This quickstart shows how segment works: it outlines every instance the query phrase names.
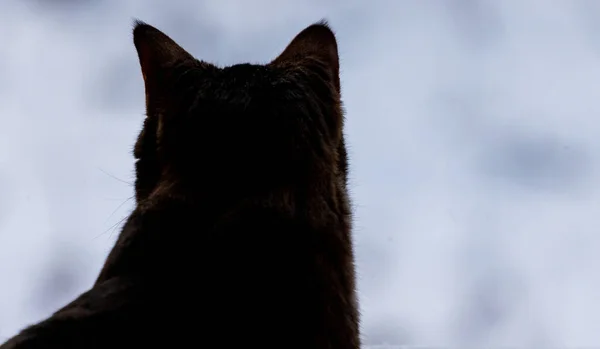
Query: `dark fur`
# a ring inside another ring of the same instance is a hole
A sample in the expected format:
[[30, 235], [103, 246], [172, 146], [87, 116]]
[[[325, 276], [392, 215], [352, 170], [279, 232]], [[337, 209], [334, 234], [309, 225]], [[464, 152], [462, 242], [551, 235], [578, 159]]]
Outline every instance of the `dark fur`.
[[346, 187], [347, 157], [344, 143], [337, 46], [334, 35], [324, 22], [313, 25], [301, 32], [278, 58], [266, 65], [243, 64], [222, 68], [194, 59], [167, 36], [151, 26], [137, 22], [133, 34], [146, 86], [147, 118], [134, 150], [136, 160], [136, 208], [128, 219], [94, 286], [48, 319], [27, 328], [0, 348], [146, 348], [150, 347], [311, 348], [354, 349], [360, 347], [351, 228], [351, 211]]

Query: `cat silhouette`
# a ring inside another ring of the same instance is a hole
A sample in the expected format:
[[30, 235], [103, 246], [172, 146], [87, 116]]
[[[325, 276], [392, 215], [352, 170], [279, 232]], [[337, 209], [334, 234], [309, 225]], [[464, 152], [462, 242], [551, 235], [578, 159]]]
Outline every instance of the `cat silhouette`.
[[127, 220], [93, 287], [40, 323], [27, 327], [0, 348], [95, 348], [202, 347], [317, 348], [354, 349], [360, 346], [359, 323], [351, 226], [351, 207], [347, 187], [348, 161], [343, 132], [344, 117], [341, 105], [338, 50], [335, 35], [324, 20], [302, 30], [276, 59], [266, 64], [239, 64], [223, 68], [197, 59], [158, 29], [137, 20], [133, 35], [145, 87], [147, 115], [133, 151], [136, 159], [135, 208]]

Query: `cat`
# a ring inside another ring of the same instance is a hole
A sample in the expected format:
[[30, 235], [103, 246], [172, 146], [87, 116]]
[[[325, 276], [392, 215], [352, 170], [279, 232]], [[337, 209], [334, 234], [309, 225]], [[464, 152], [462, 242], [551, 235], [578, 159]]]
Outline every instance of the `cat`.
[[343, 131], [344, 119], [341, 103], [337, 40], [326, 21], [317, 22], [300, 32], [276, 59], [265, 65], [247, 64], [219, 67], [197, 59], [157, 28], [136, 20], [133, 35], [145, 87], [146, 117], [132, 153], [136, 159], [135, 206], [92, 288], [42, 322], [28, 327], [2, 345], [0, 349], [35, 348], [145, 348], [149, 347], [314, 348], [356, 349], [360, 347], [358, 300], [356, 295], [354, 253], [351, 233], [352, 213], [347, 185], [348, 161]]

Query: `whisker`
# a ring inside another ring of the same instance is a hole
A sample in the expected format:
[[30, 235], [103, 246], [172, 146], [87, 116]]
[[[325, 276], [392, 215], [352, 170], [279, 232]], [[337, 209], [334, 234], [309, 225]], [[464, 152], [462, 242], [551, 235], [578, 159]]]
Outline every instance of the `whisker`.
[[126, 184], [130, 186], [134, 185], [132, 183], [121, 179], [113, 175], [112, 175], [100, 168], [98, 168], [99, 170], [108, 176], [116, 180]]
[[[110, 236], [114, 233], [114, 229], [122, 223], [124, 222], [124, 220], [128, 218], [128, 214], [120, 220], [111, 226], [103, 232], [92, 239], [94, 240], [101, 236], [105, 234], [110, 230], [112, 229], [113, 230], [109, 236]], [[124, 201], [113, 210], [113, 211], [105, 221], [105, 223], [125, 204], [135, 197], [131, 196]]]
[[113, 226], [112, 230], [109, 236], [109, 239], [113, 235], [118, 226], [122, 225], [122, 223], [129, 217], [127, 216], [123, 217], [117, 224], [113, 225]]
[[123, 218], [100, 234], [93, 238], [93, 240], [94, 240], [105, 234], [110, 230], [112, 229], [113, 230], [109, 236], [110, 238], [114, 232], [114, 229], [116, 229], [116, 227], [124, 222], [128, 217], [129, 216], [124, 216]]
[[104, 223], [106, 223], [116, 212], [118, 210], [125, 204], [131, 200], [132, 198], [133, 200], [133, 196], [130, 197], [124, 201], [114, 209], [107, 219], [106, 219]]

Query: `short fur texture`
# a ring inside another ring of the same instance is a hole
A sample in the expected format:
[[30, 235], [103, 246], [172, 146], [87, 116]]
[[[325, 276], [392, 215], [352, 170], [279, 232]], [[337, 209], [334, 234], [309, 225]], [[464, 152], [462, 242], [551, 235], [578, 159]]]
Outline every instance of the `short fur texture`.
[[221, 68], [196, 59], [159, 30], [142, 22], [136, 22], [133, 34], [145, 84], [147, 116], [134, 149], [136, 161], [136, 205], [93, 287], [44, 321], [27, 328], [0, 348], [144, 348], [155, 347], [306, 348], [359, 349], [359, 318], [355, 287], [355, 273], [351, 231], [351, 212], [347, 189], [347, 157], [344, 140], [336, 37], [324, 21], [303, 29], [277, 58], [265, 65], [242, 64]]

